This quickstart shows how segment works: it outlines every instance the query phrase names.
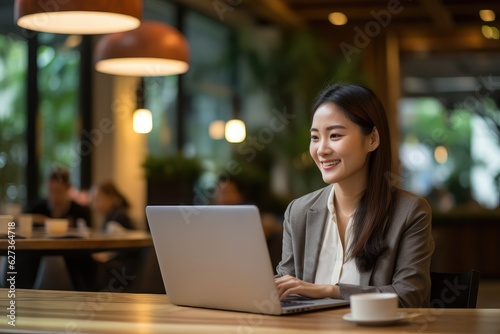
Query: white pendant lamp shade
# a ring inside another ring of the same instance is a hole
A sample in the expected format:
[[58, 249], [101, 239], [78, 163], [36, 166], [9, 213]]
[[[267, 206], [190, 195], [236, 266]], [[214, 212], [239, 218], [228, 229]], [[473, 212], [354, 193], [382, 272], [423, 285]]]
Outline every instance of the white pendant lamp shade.
[[185, 73], [189, 67], [189, 49], [187, 41], [181, 33], [176, 29], [161, 22], [153, 21], [144, 21], [139, 28], [130, 31], [103, 36], [99, 41], [96, 47], [94, 56], [96, 63], [95, 67], [97, 71], [104, 73], [116, 75], [139, 76], [164, 76]]
[[135, 29], [140, 25], [143, 11], [142, 0], [67, 0], [61, 1], [55, 0], [51, 1], [35, 0], [15, 0], [15, 20], [20, 27], [31, 30], [51, 33], [72, 34], [101, 34], [125, 31]]

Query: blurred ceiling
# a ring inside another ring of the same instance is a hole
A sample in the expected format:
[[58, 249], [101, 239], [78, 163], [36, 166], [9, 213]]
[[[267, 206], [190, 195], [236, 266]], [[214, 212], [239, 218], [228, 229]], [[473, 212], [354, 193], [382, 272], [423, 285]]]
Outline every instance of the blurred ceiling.
[[461, 25], [480, 24], [479, 9], [491, 9], [500, 15], [500, 1], [486, 0], [376, 0], [267, 0], [237, 1], [231, 3], [241, 2], [241, 5], [253, 10], [255, 14], [270, 21], [291, 25], [301, 25], [305, 24], [312, 27], [326, 27], [330, 25], [327, 19], [329, 12], [343, 12], [347, 17], [350, 25], [357, 25], [365, 23], [374, 19], [373, 12], [385, 11], [392, 7], [400, 13], [393, 15], [391, 24], [399, 26], [424, 27], [431, 27], [439, 29], [451, 29]]
[[[486, 39], [482, 32], [482, 26], [487, 25], [500, 29], [500, 0], [223, 0], [227, 7], [223, 9], [227, 19], [239, 20], [238, 16], [244, 13], [263, 25], [274, 24], [286, 27], [310, 29], [324, 36], [333, 46], [343, 41], [353, 44], [356, 31], [366, 31], [368, 22], [380, 22], [381, 18], [387, 22], [382, 31], [388, 31], [398, 36], [400, 51], [400, 72], [402, 80], [402, 93], [407, 96], [436, 95], [445, 96], [448, 103], [462, 99], [484, 85], [485, 78], [496, 83], [500, 82], [500, 40]], [[349, 21], [344, 26], [334, 26], [328, 20], [328, 15], [332, 12], [343, 12]], [[498, 17], [492, 22], [483, 22], [478, 12], [484, 9], [493, 10]], [[496, 99], [500, 98], [500, 84], [497, 85], [491, 95]]]

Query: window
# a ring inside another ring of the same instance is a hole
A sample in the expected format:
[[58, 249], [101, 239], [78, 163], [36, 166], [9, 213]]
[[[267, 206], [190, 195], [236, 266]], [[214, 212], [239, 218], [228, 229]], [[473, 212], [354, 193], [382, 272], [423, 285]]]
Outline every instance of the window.
[[[167, 76], [163, 77], [144, 78], [145, 90], [145, 105], [152, 112], [153, 118], [153, 130], [147, 135], [148, 145], [148, 150], [150, 154], [159, 156], [175, 154], [178, 146], [177, 139], [177, 106], [178, 84], [178, 76]], [[170, 3], [157, 0], [144, 1], [144, 11], [146, 19], [160, 21], [172, 26], [176, 24], [177, 7]]]
[[146, 107], [152, 112], [153, 118], [153, 128], [147, 137], [149, 154], [158, 156], [175, 154], [177, 146], [177, 110], [178, 76], [167, 76], [165, 77], [145, 78], [145, 97]]
[[[45, 180], [52, 166], [62, 167], [70, 171], [72, 184], [78, 188], [80, 179], [80, 158], [79, 135], [81, 127], [78, 121], [79, 78], [80, 54], [78, 47], [81, 42], [81, 37], [74, 35], [65, 35], [41, 33], [39, 37], [38, 60], [38, 87], [40, 96], [39, 115], [40, 124], [39, 126], [41, 137], [37, 144], [40, 151], [40, 174], [41, 180]], [[41, 193], [45, 195], [45, 187], [41, 187]]]
[[201, 157], [218, 169], [223, 167], [230, 158], [231, 153], [230, 144], [223, 140], [214, 140], [209, 135], [209, 125], [216, 120], [226, 121], [233, 117], [232, 103], [233, 91], [231, 85], [231, 70], [233, 65], [231, 57], [230, 29], [217, 21], [205, 17], [195, 12], [188, 11], [185, 20], [186, 26], [185, 33], [188, 39], [191, 50], [191, 68], [185, 75], [187, 101], [186, 120], [186, 141], [183, 150], [189, 155]]
[[479, 207], [494, 208], [500, 204], [499, 186], [500, 164], [500, 137], [497, 136], [494, 123], [488, 116], [499, 115], [500, 111], [493, 101], [488, 99], [480, 100], [482, 110], [490, 110], [481, 117], [463, 103], [456, 103], [450, 111], [436, 98], [405, 98], [401, 100], [399, 113], [401, 136], [399, 153], [403, 169], [403, 186], [414, 192], [427, 197], [436, 210], [445, 212], [456, 208], [471, 209]]
[[26, 93], [27, 45], [25, 41], [14, 38], [12, 34], [7, 35], [0, 35], [0, 102], [0, 149], [0, 206], [4, 204], [0, 211], [9, 212], [13, 206], [18, 208], [25, 204], [26, 196], [25, 176], [26, 158], [26, 142], [25, 138], [26, 126]]

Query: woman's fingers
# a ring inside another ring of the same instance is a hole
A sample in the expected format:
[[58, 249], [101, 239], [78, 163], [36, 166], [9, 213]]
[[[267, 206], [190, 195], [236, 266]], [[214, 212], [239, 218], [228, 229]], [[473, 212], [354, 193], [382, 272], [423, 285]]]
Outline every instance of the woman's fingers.
[[295, 294], [300, 294], [303, 289], [304, 282], [301, 280], [291, 276], [287, 275], [277, 279], [275, 281], [276, 284], [278, 289], [280, 300], [284, 299], [290, 295]]

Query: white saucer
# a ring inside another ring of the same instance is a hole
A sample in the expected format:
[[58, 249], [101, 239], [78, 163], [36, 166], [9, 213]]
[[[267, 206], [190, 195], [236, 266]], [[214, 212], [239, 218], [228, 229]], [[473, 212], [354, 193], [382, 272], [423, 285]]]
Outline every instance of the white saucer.
[[353, 318], [351, 313], [347, 314], [346, 313], [343, 317], [344, 320], [355, 323], [359, 325], [387, 325], [396, 323], [400, 321], [409, 319], [411, 317], [406, 313], [402, 312], [397, 314], [397, 316], [393, 317], [371, 320], [355, 319]]

